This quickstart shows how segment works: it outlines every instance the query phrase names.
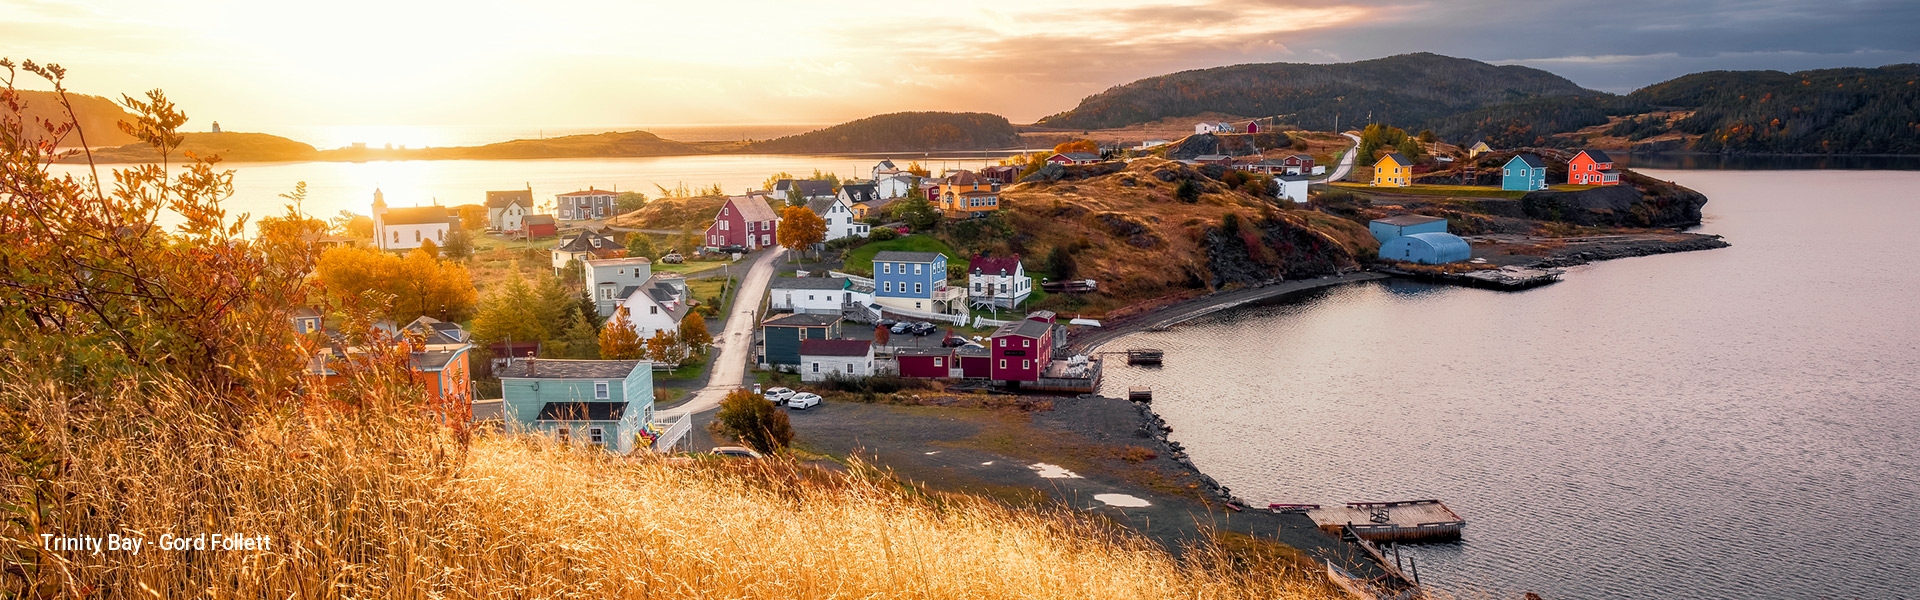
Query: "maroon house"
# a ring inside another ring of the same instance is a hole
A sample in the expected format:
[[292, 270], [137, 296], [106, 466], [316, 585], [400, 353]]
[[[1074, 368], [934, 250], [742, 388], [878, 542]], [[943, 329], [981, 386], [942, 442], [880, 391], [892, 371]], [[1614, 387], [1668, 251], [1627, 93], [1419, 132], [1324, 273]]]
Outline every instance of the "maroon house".
[[950, 369], [954, 367], [954, 351], [949, 348], [902, 348], [895, 351], [899, 374], [904, 377], [929, 378], [947, 378], [951, 376]]
[[962, 377], [970, 379], [988, 379], [991, 374], [991, 353], [989, 349], [976, 344], [964, 346], [955, 349], [955, 360], [959, 360], [962, 370]]
[[552, 215], [539, 214], [525, 216], [522, 222], [525, 235], [530, 238], [540, 238], [557, 236], [557, 223]]
[[777, 229], [778, 216], [761, 196], [748, 195], [744, 196], [729, 196], [717, 214], [715, 221], [706, 231], [706, 242], [708, 247], [721, 247], [735, 245], [756, 250], [778, 244]]
[[1030, 318], [1008, 323], [998, 328], [990, 338], [990, 380], [1010, 382], [1037, 382], [1051, 358], [1053, 327], [1050, 321], [1051, 313], [1037, 318]]

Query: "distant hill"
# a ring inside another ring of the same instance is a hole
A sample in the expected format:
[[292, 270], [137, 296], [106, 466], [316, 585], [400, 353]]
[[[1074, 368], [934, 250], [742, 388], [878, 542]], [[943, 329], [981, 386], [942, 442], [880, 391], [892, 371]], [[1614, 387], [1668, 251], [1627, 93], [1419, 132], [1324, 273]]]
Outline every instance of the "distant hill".
[[1373, 120], [1404, 127], [1490, 105], [1541, 97], [1599, 95], [1553, 73], [1521, 66], [1503, 66], [1427, 53], [1417, 53], [1343, 64], [1310, 64], [1288, 63], [1249, 64], [1181, 72], [1149, 78], [1113, 88], [1083, 100], [1075, 109], [1040, 120], [1039, 126], [1090, 129], [1120, 127], [1209, 111], [1258, 117], [1277, 116], [1279, 122], [1320, 129], [1331, 128], [1337, 113], [1345, 123], [1364, 125], [1370, 112]]
[[[125, 145], [138, 140], [118, 130], [118, 121], [132, 119], [124, 109], [113, 101], [103, 97], [69, 92], [67, 96], [73, 108], [88, 145], [96, 147]], [[18, 90], [25, 105], [24, 116], [32, 123], [37, 123], [39, 119], [47, 119], [65, 123], [67, 117], [55, 94], [47, 91]], [[61, 142], [63, 146], [76, 147], [80, 145], [79, 137], [69, 133], [69, 137]], [[28, 129], [43, 137], [47, 134], [45, 129], [30, 124]], [[0, 105], [0, 113], [10, 112], [4, 105]]]
[[[311, 145], [281, 137], [259, 133], [226, 132], [222, 133], [183, 133], [183, 143], [174, 155], [175, 162], [184, 161], [185, 151], [201, 156], [218, 156], [225, 162], [271, 162], [316, 160], [319, 154]], [[159, 154], [143, 141], [108, 149], [97, 150], [93, 153], [96, 161], [104, 163], [132, 163], [158, 160]], [[78, 156], [67, 159], [71, 162], [84, 159]]]
[[539, 139], [522, 139], [479, 146], [405, 149], [392, 150], [381, 148], [344, 148], [322, 151], [323, 160], [422, 160], [445, 159], [529, 159], [552, 158], [642, 157], [704, 154], [703, 150], [694, 145], [665, 139], [646, 131], [628, 131], [576, 135]]
[[964, 150], [1004, 148], [1018, 144], [1017, 131], [1004, 117], [987, 113], [901, 112], [870, 117], [806, 133], [750, 144], [748, 150], [756, 152], [784, 153]]
[[1631, 101], [1660, 108], [1691, 110], [1693, 115], [1671, 123], [1671, 130], [1698, 136], [1689, 149], [1706, 152], [1850, 154], [1920, 154], [1920, 64], [1900, 64], [1873, 68], [1838, 68], [1787, 73], [1776, 71], [1716, 71], [1693, 74], [1643, 88], [1626, 97]]

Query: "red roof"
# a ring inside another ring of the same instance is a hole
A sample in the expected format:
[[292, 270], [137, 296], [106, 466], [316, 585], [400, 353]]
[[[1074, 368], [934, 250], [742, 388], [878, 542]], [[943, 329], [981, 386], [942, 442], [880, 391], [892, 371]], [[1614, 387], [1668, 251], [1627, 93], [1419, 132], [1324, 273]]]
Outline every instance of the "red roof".
[[830, 339], [806, 339], [801, 342], [799, 354], [803, 356], [832, 356], [863, 357], [869, 355], [871, 342], [864, 340]]
[[590, 188], [590, 189], [581, 191], [559, 194], [557, 196], [562, 197], [585, 196], [610, 195], [618, 195], [614, 192]]
[[1000, 256], [980, 256], [976, 255], [969, 260], [968, 273], [980, 273], [992, 275], [1004, 274], [1009, 275], [1019, 272], [1020, 260], [1018, 255]]

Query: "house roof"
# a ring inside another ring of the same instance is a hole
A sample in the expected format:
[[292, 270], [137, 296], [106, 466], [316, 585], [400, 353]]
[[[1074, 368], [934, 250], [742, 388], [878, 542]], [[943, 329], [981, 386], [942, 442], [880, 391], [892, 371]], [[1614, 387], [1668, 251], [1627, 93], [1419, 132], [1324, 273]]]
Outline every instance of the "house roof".
[[599, 196], [604, 195], [616, 195], [616, 192], [594, 189], [596, 188], [588, 188], [590, 189], [573, 192], [557, 194], [557, 197]]
[[1230, 156], [1218, 154], [1211, 154], [1207, 155], [1201, 155], [1194, 158], [1195, 161], [1226, 160], [1231, 160]]
[[842, 320], [838, 315], [830, 315], [795, 313], [768, 319], [762, 323], [763, 327], [822, 327], [832, 325]]
[[969, 344], [960, 346], [954, 349], [956, 354], [964, 356], [985, 356], [990, 354], [990, 350], [986, 347], [974, 344]]
[[827, 356], [860, 357], [867, 356], [871, 351], [871, 342], [866, 340], [834, 339], [807, 339], [801, 341], [799, 354], [803, 356]]
[[293, 311], [290, 316], [293, 318], [303, 318], [324, 317], [323, 313], [313, 307], [301, 306]]
[[877, 261], [892, 262], [932, 263], [944, 256], [943, 254], [936, 252], [885, 251], [884, 251], [875, 254], [873, 260]]
[[807, 277], [803, 278], [795, 277], [775, 277], [769, 286], [769, 289], [799, 289], [822, 290], [838, 290], [847, 289], [847, 279], [839, 278]]
[[859, 202], [878, 199], [879, 195], [876, 184], [868, 183], [866, 184], [851, 184], [843, 185], [842, 190], [843, 194], [848, 198], [850, 202]]
[[981, 273], [993, 275], [1010, 275], [1020, 271], [1020, 259], [1018, 255], [1008, 256], [974, 256], [969, 260], [968, 273]]
[[487, 191], [485, 206], [489, 208], [504, 208], [512, 204], [518, 204], [528, 207], [533, 207], [532, 190], [511, 190], [507, 191]]
[[411, 207], [389, 208], [382, 217], [382, 223], [389, 225], [409, 225], [443, 223], [452, 223], [456, 220], [450, 213], [447, 207], [439, 206], [426, 206], [424, 207]]
[[1071, 152], [1067, 153], [1059, 153], [1059, 155], [1075, 161], [1097, 161], [1101, 158], [1097, 154], [1081, 152]]
[[1486, 148], [1490, 149], [1490, 146], [1483, 140], [1476, 140], [1469, 148]]
[[1523, 162], [1527, 167], [1534, 168], [1542, 168], [1545, 166], [1543, 161], [1538, 156], [1531, 154], [1521, 154], [1513, 157], [1509, 162], [1518, 161]]
[[1296, 181], [1305, 182], [1310, 181], [1310, 177], [1303, 175], [1281, 175], [1274, 178], [1278, 180], [1291, 182]]
[[1023, 319], [1007, 323], [995, 330], [991, 337], [1016, 336], [1037, 339], [1050, 331], [1052, 325], [1043, 321], [1028, 319]]
[[623, 417], [627, 406], [626, 402], [599, 401], [601, 402], [548, 402], [543, 405], [535, 419], [543, 421], [620, 421]]
[[877, 210], [889, 205], [900, 199], [901, 198], [878, 198], [863, 202], [871, 210]]
[[733, 206], [745, 221], [751, 221], [755, 222], [776, 220], [780, 218], [767, 202], [751, 195], [746, 196], [730, 196], [727, 203]]
[[652, 262], [649, 258], [642, 256], [629, 257], [598, 259], [591, 258], [584, 261], [587, 265], [597, 267], [639, 265], [647, 265]]
[[1592, 149], [1584, 150], [1580, 152], [1587, 155], [1592, 160], [1599, 163], [1613, 162], [1612, 160], [1604, 151]]
[[555, 250], [563, 252], [588, 252], [598, 250], [624, 250], [625, 246], [595, 232], [583, 230], [575, 236], [560, 244]]
[[[1391, 159], [1398, 164], [1403, 165], [1412, 165], [1415, 163], [1402, 154], [1396, 152], [1384, 155], [1381, 160]], [[1375, 165], [1379, 164], [1378, 160]]]
[[581, 360], [540, 358], [515, 361], [494, 371], [497, 378], [537, 379], [622, 379], [648, 362], [636, 360]]
[[831, 208], [840, 202], [839, 198], [835, 197], [822, 197], [809, 199], [806, 205], [808, 209], [817, 215], [824, 217]]
[[881, 170], [893, 170], [897, 168], [893, 162], [889, 159], [884, 159], [878, 163], [877, 167]]
[[542, 214], [528, 215], [523, 218], [522, 222], [523, 226], [542, 225], [557, 225], [557, 223], [552, 215]]
[[463, 350], [448, 350], [444, 351], [412, 352], [409, 357], [415, 370], [430, 372], [442, 370], [458, 356], [463, 354]]
[[830, 196], [834, 194], [834, 182], [818, 180], [800, 180], [795, 183], [803, 197]]
[[1304, 154], [1293, 154], [1288, 156], [1285, 158], [1296, 159], [1302, 161], [1312, 161], [1313, 159], [1310, 155]]
[[954, 348], [936, 347], [906, 347], [894, 349], [895, 356], [951, 356], [954, 352]]
[[1373, 222], [1402, 227], [1447, 220], [1443, 218], [1424, 215], [1412, 214], [1404, 214], [1385, 218], [1372, 220]]
[[625, 301], [637, 292], [644, 295], [646, 300], [661, 307], [662, 311], [675, 323], [679, 323], [691, 309], [693, 303], [683, 299], [680, 295], [681, 286], [671, 282], [675, 280], [685, 280], [681, 275], [670, 273], [655, 273], [645, 282], [631, 290], [625, 289], [621, 290], [621, 299]]
[[634, 285], [631, 285], [622, 287], [616, 294], [617, 298], [615, 299], [623, 301], [632, 296], [633, 293], [638, 290], [640, 286]]

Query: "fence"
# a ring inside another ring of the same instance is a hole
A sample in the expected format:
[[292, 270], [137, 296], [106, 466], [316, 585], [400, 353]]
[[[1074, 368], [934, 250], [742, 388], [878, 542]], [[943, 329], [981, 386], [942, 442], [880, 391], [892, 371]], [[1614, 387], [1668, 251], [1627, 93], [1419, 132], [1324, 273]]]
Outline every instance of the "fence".
[[1008, 323], [1017, 322], [1014, 320], [1003, 320], [991, 319], [979, 316], [974, 316], [972, 323], [972, 327], [976, 328], [989, 327], [998, 327]]
[[890, 313], [902, 316], [930, 321], [936, 321], [950, 323], [964, 327], [968, 321], [968, 315], [962, 314], [947, 314], [921, 311], [881, 305], [881, 310], [885, 313]]
[[691, 429], [692, 416], [684, 416], [671, 424], [653, 444], [652, 449], [659, 453], [667, 453], [676, 450], [686, 438]]
[[874, 280], [870, 278], [852, 275], [847, 273], [831, 269], [828, 273], [830, 277], [847, 279], [856, 284], [870, 287], [874, 287]]

